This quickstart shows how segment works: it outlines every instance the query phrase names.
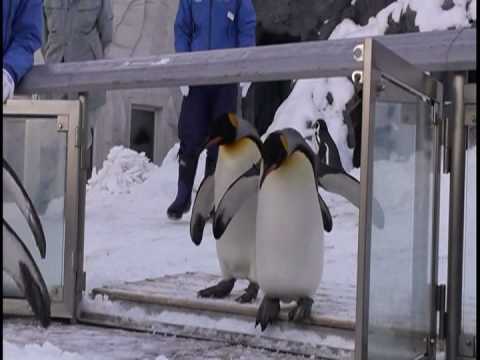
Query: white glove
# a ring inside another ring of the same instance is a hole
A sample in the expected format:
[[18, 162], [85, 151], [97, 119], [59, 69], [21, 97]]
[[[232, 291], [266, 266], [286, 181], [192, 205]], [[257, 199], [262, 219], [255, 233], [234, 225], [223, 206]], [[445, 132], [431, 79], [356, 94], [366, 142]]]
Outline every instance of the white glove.
[[3, 69], [3, 103], [4, 103], [9, 99], [13, 97], [15, 85], [13, 80], [11, 76], [8, 72], [7, 70]]
[[188, 96], [189, 92], [189, 86], [180, 86], [180, 90], [183, 96], [186, 97]]
[[242, 98], [245, 98], [248, 92], [249, 88], [251, 84], [251, 82], [241, 82], [240, 85]]

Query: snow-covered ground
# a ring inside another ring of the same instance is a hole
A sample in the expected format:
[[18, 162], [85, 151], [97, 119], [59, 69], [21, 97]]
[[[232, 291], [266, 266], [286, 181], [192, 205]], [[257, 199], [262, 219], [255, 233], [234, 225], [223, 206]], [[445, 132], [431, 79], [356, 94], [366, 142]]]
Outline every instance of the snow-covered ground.
[[177, 360], [190, 360], [205, 359], [218, 360], [222, 359], [263, 360], [301, 360], [301, 357], [238, 345], [230, 345], [223, 342], [164, 336], [159, 335], [80, 325], [54, 323], [46, 330], [41, 330], [33, 320], [13, 319], [3, 324], [3, 358], [13, 360]]

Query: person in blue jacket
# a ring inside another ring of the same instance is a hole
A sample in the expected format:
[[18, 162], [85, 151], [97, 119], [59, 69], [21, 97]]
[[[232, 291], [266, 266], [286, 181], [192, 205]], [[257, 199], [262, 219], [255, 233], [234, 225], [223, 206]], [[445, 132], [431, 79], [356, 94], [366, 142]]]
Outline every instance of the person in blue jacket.
[[[174, 28], [176, 53], [206, 50], [255, 46], [256, 30], [256, 15], [251, 0], [180, 0]], [[237, 94], [238, 84], [181, 87], [183, 98], [178, 127], [178, 133], [180, 141], [179, 160], [179, 170], [177, 196], [167, 210], [167, 216], [171, 219], [178, 220], [190, 209], [192, 191], [200, 150], [208, 135], [209, 124], [224, 112], [237, 112]], [[207, 157], [205, 169], [205, 176], [212, 174], [215, 169], [218, 152], [218, 146], [212, 146], [207, 151]], [[249, 83], [240, 83], [243, 98], [248, 91]]]
[[34, 52], [41, 47], [42, 39], [43, 20], [42, 11], [42, 0], [2, 0], [3, 14], [2, 20], [3, 48], [3, 104], [13, 96], [15, 88], [23, 77], [33, 66]]

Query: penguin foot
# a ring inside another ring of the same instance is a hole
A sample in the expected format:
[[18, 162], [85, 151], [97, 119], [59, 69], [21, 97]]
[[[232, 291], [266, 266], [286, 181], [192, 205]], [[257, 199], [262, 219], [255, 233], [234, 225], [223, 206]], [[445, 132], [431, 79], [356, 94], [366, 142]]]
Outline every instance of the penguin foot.
[[272, 298], [264, 297], [262, 302], [257, 312], [256, 319], [255, 328], [260, 323], [262, 332], [267, 328], [268, 324], [274, 323], [272, 322], [277, 319], [280, 311], [280, 300], [277, 298]]
[[236, 280], [237, 279], [233, 278], [232, 279], [220, 281], [218, 284], [208, 288], [199, 291], [197, 294], [199, 297], [208, 298], [224, 298], [230, 294], [234, 286]]
[[300, 298], [297, 302], [297, 306], [288, 313], [288, 317], [289, 321], [302, 321], [310, 317], [313, 303], [313, 299], [306, 297], [304, 298]]
[[244, 293], [239, 297], [235, 299], [236, 302], [243, 303], [250, 303], [256, 299], [258, 294], [259, 289], [259, 285], [257, 283], [251, 282], [250, 282], [248, 287], [246, 288]]

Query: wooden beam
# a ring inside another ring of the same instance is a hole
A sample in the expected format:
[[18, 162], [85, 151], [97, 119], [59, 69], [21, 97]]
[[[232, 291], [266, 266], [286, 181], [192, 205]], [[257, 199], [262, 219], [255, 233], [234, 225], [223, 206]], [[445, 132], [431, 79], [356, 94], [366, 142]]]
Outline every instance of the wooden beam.
[[[43, 65], [35, 66], [24, 79], [17, 90], [18, 94], [83, 91], [106, 89], [149, 88], [170, 87], [188, 84], [193, 85], [232, 83], [242, 81], [262, 81], [339, 76], [350, 76], [351, 72], [362, 68], [362, 64], [353, 60], [353, 48], [363, 42], [364, 38], [356, 38], [247, 48], [207, 51], [184, 54], [159, 55], [151, 57], [107, 60]], [[476, 29], [471, 29], [403, 34], [376, 37], [382, 44], [421, 69], [431, 71], [451, 71], [476, 69]]]

